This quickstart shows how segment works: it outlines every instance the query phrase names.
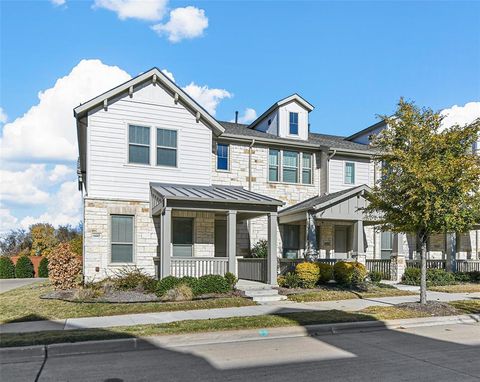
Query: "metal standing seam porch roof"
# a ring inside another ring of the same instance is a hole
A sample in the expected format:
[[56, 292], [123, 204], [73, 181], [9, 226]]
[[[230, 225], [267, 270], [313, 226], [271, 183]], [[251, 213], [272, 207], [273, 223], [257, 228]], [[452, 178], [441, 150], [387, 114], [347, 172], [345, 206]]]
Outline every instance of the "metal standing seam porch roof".
[[282, 206], [284, 202], [245, 189], [239, 186], [214, 185], [210, 186], [187, 185], [160, 183], [150, 183], [151, 197], [151, 207], [152, 213], [156, 213], [170, 204], [177, 205], [182, 202], [190, 202], [193, 208], [195, 203], [200, 203], [219, 204], [223, 205], [227, 204], [242, 205], [271, 207], [268, 210]]

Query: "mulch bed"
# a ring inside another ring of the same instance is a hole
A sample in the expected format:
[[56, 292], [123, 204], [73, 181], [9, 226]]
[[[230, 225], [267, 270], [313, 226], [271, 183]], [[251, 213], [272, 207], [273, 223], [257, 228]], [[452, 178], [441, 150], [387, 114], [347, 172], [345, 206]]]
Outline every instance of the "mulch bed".
[[455, 308], [449, 304], [444, 302], [432, 301], [427, 301], [427, 305], [423, 305], [418, 302], [413, 302], [397, 304], [396, 307], [400, 308], [404, 308], [433, 316], [443, 316], [456, 315], [463, 314], [463, 312]]

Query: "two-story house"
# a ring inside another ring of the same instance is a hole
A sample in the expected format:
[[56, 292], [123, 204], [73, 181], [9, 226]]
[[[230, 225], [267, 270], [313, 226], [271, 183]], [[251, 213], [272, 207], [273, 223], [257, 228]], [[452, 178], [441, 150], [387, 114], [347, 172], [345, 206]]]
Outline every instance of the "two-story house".
[[133, 265], [158, 276], [220, 274], [230, 271], [238, 275], [237, 258], [249, 255], [251, 247], [260, 240], [268, 240], [267, 274], [264, 281], [275, 284], [277, 275], [277, 258], [300, 258], [311, 252], [325, 258], [343, 258], [360, 255], [375, 258], [389, 257], [393, 253], [413, 254], [412, 238], [377, 232], [358, 209], [365, 204], [364, 194], [375, 181], [379, 171], [372, 159], [373, 150], [363, 136], [341, 137], [310, 132], [309, 115], [315, 108], [296, 93], [277, 102], [249, 125], [218, 121], [158, 69], [154, 68], [75, 108], [79, 148], [79, 182], [84, 202], [84, 276], [89, 279], [102, 279], [124, 265]]

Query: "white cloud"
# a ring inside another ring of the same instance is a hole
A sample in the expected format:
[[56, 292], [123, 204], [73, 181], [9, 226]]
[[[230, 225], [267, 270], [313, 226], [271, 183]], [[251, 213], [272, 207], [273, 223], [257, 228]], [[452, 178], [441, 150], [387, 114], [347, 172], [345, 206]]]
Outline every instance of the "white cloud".
[[154, 21], [161, 20], [165, 14], [168, 0], [95, 0], [94, 5], [95, 8], [103, 8], [115, 12], [120, 19], [123, 20], [131, 18], [148, 21]]
[[53, 5], [58, 6], [64, 5], [66, 2], [66, 0], [50, 0]]
[[62, 184], [58, 192], [48, 200], [46, 212], [37, 217], [27, 216], [21, 220], [20, 225], [23, 228], [27, 228], [31, 225], [36, 223], [47, 222], [56, 227], [67, 224], [76, 225], [81, 221], [81, 193], [77, 190], [77, 181], [69, 181]]
[[73, 173], [73, 169], [65, 165], [56, 165], [48, 177], [48, 178], [52, 183], [56, 183], [65, 179], [69, 175]]
[[213, 117], [216, 113], [216, 109], [221, 100], [226, 98], [230, 98], [234, 95], [224, 89], [210, 88], [206, 85], [202, 86], [197, 85], [193, 82], [183, 88], [188, 94], [207, 110]]
[[457, 124], [463, 126], [472, 122], [477, 118], [480, 118], [480, 102], [470, 102], [462, 106], [455, 105], [450, 108], [441, 111], [441, 115], [445, 116], [442, 122], [442, 127], [447, 128], [453, 125]]
[[8, 118], [7, 114], [6, 113], [2, 107], [0, 107], [0, 124], [3, 124], [7, 122]]
[[4, 159], [24, 161], [28, 159], [36, 161], [67, 160], [77, 160], [77, 141], [75, 121], [73, 117], [73, 108], [86, 101], [108, 90], [129, 79], [130, 75], [116, 66], [109, 66], [104, 64], [99, 60], [82, 60], [69, 74], [57, 80], [54, 86], [38, 94], [39, 101], [37, 105], [33, 106], [22, 116], [4, 125], [0, 145], [1, 157]]
[[152, 26], [152, 29], [160, 35], [167, 35], [169, 40], [174, 43], [178, 42], [184, 39], [191, 39], [202, 36], [204, 31], [208, 26], [208, 19], [205, 15], [205, 11], [192, 6], [188, 6], [186, 7], [173, 9], [170, 13], [170, 17], [169, 21], [163, 24], [157, 24]]
[[18, 228], [18, 220], [16, 217], [12, 216], [10, 210], [1, 206], [0, 207], [0, 234], [6, 233], [7, 232], [12, 229], [17, 228]]
[[[257, 118], [257, 115], [256, 111], [252, 108], [246, 108], [243, 115], [238, 118], [238, 122], [241, 123], [247, 124], [253, 121]], [[234, 120], [231, 120], [231, 122], [234, 122]]]
[[163, 69], [160, 71], [168, 77], [168, 78], [174, 82], [175, 82], [175, 79], [173, 73], [167, 70], [168, 69]]
[[24, 204], [29, 205], [46, 203], [49, 198], [49, 193], [40, 189], [48, 176], [45, 164], [33, 164], [23, 171], [14, 171], [0, 170], [0, 196], [2, 200], [19, 204]]

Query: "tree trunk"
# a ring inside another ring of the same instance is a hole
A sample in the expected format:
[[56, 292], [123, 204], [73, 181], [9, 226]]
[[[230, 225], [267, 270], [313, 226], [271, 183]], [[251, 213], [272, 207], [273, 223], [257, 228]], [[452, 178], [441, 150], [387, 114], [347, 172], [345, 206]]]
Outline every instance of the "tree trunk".
[[420, 236], [421, 240], [421, 267], [420, 290], [420, 303], [424, 305], [427, 303], [427, 287], [426, 278], [427, 268], [426, 264], [427, 250], [427, 235], [422, 235]]

